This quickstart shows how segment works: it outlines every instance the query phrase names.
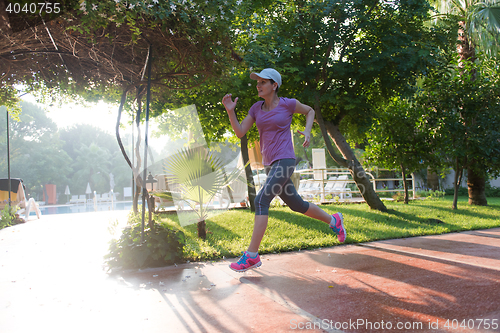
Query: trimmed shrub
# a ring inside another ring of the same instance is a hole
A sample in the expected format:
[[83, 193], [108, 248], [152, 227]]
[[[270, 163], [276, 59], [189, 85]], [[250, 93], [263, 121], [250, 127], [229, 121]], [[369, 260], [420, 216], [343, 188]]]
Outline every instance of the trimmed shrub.
[[153, 228], [145, 228], [144, 233], [144, 242], [141, 242], [141, 220], [132, 216], [130, 225], [124, 228], [121, 237], [110, 242], [109, 253], [105, 257], [110, 269], [116, 268], [125, 269], [135, 269], [151, 267], [158, 267], [172, 264], [181, 260], [183, 253], [183, 247], [185, 243], [185, 237], [183, 232], [179, 230], [175, 230], [171, 227], [165, 224], [155, 223]]

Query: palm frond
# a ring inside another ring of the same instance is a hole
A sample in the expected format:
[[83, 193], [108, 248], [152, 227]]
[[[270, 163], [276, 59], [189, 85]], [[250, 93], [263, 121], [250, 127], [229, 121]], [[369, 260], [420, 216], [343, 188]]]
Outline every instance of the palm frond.
[[212, 154], [208, 149], [202, 148], [183, 148], [164, 162], [164, 171], [171, 176], [171, 180], [176, 186], [182, 200], [196, 203], [193, 207], [198, 206], [198, 210], [195, 210], [201, 219], [206, 215], [206, 209], [205, 205], [213, 199], [213, 197], [232, 182], [240, 177], [242, 170], [237, 168], [230, 172], [226, 172], [223, 162]]
[[497, 56], [500, 49], [500, 3], [498, 3], [494, 6], [486, 2], [479, 2], [470, 17], [469, 34], [473, 36], [477, 46], [478, 46], [481, 51], [489, 55]]
[[500, 32], [500, 5], [494, 6], [486, 6], [486, 4], [482, 4], [475, 13], [474, 18], [481, 22], [485, 22], [490, 29]]

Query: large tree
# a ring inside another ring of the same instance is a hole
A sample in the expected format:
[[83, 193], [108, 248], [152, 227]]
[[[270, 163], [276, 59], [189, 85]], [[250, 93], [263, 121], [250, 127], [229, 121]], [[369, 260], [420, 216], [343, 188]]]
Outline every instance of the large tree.
[[99, 193], [106, 193], [110, 191], [109, 182], [110, 178], [109, 174], [110, 168], [110, 153], [107, 149], [100, 147], [93, 143], [88, 146], [82, 144], [76, 152], [77, 154], [73, 167], [75, 169], [75, 173], [73, 176], [73, 182], [75, 185], [79, 184], [80, 191], [85, 191], [87, 184], [90, 184], [91, 191], [96, 191]]
[[[29, 194], [38, 200], [42, 200], [43, 186], [49, 183], [62, 187], [68, 184], [69, 175], [72, 171], [71, 166], [72, 160], [63, 149], [63, 143], [59, 138], [56, 125], [39, 106], [26, 102], [20, 102], [21, 110], [18, 121], [10, 119], [10, 152], [11, 178], [22, 178]], [[0, 173], [2, 178], [7, 178], [7, 155], [6, 138], [4, 134], [0, 139], [0, 156], [2, 156], [0, 164]], [[5, 108], [1, 107], [0, 133], [6, 133]]]
[[457, 194], [463, 170], [467, 170], [469, 193], [469, 204], [486, 204], [486, 198], [484, 188], [476, 188], [484, 182], [477, 180], [478, 176], [486, 178], [488, 174], [498, 175], [500, 171], [500, 112], [500, 71], [495, 61], [484, 59], [478, 60], [473, 63], [468, 61], [459, 68], [457, 59], [448, 69], [432, 71], [424, 83], [425, 92], [418, 97], [417, 102], [426, 109], [427, 120], [424, 125], [434, 132], [436, 137], [440, 137], [442, 144], [437, 150], [441, 151], [440, 155], [449, 165], [455, 169], [455, 196], [452, 209], [457, 209]]
[[117, 146], [116, 141], [112, 135], [93, 125], [87, 124], [77, 124], [61, 129], [59, 129], [60, 137], [64, 142], [64, 148], [73, 159], [76, 157], [76, 150], [79, 149], [82, 144], [88, 146], [93, 143], [100, 147], [106, 148], [111, 151], [116, 150]]
[[[81, 194], [85, 193], [87, 184], [90, 180], [88, 175], [91, 173], [90, 168], [92, 168], [92, 185], [91, 189], [99, 193], [110, 192], [110, 173], [113, 173], [116, 187], [113, 191], [122, 193], [123, 187], [130, 187], [131, 177], [130, 169], [118, 148], [118, 145], [114, 136], [96, 127], [86, 124], [79, 124], [59, 130], [59, 136], [62, 142], [62, 148], [71, 158], [74, 163], [73, 168], [75, 172], [67, 176], [70, 178], [70, 190], [75, 194]], [[94, 150], [96, 155], [89, 154], [89, 149]], [[85, 176], [82, 176], [82, 169], [87, 169]]]
[[377, 117], [368, 134], [368, 145], [365, 158], [370, 162], [379, 167], [390, 169], [401, 169], [405, 194], [404, 200], [406, 204], [409, 202], [407, 175], [411, 174], [419, 170], [428, 166], [437, 167], [436, 163], [440, 161], [432, 148], [443, 143], [436, 140], [432, 133], [436, 129], [426, 126], [429, 120], [423, 112], [424, 108], [405, 100], [395, 98], [383, 106], [379, 116]]
[[[417, 75], [428, 68], [440, 52], [438, 42], [444, 40], [436, 30], [426, 27], [425, 22], [428, 18], [429, 5], [426, 1], [400, 1], [382, 2], [370, 0], [356, 1], [298, 1], [276, 2], [255, 12], [253, 16], [242, 18], [237, 27], [239, 32], [239, 44], [237, 48], [249, 66], [258, 69], [274, 67], [283, 74], [282, 96], [296, 97], [302, 102], [310, 105], [316, 110], [316, 117], [330, 154], [338, 164], [349, 169], [370, 208], [385, 211], [386, 207], [378, 197], [363, 168], [356, 157], [348, 139], [357, 140], [369, 127], [376, 105], [393, 96], [408, 93]], [[335, 143], [342, 156], [336, 153], [331, 140]]]
[[[437, 19], [444, 18], [448, 20], [452, 20], [459, 25], [458, 37], [456, 47], [460, 57], [460, 61], [458, 65], [463, 68], [467, 62], [474, 62], [476, 59], [476, 49], [487, 55], [494, 58], [498, 58], [500, 48], [500, 2], [497, 0], [473, 0], [467, 1], [445, 0], [432, 1], [438, 10]], [[485, 185], [488, 176], [480, 166], [480, 162], [470, 157], [467, 170], [468, 176], [469, 203], [475, 205], [487, 205], [487, 200], [485, 194]]]

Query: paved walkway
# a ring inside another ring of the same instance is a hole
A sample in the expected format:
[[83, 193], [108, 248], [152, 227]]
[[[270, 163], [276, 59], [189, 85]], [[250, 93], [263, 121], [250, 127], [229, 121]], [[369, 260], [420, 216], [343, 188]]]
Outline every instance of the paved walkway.
[[102, 257], [107, 252], [108, 228], [114, 222], [125, 223], [126, 212], [101, 212], [42, 216], [41, 220], [33, 219], [24, 224], [0, 230], [0, 333], [32, 332], [65, 332], [292, 332], [500, 332], [500, 228], [451, 234], [382, 241], [281, 254], [264, 255], [262, 268], [240, 275], [227, 268], [229, 261], [193, 263], [110, 276], [103, 270]]

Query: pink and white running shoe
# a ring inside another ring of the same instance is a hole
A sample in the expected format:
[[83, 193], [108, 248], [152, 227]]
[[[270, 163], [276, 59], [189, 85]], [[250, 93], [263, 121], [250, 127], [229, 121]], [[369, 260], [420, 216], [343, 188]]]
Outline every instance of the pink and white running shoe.
[[259, 267], [263, 264], [262, 263], [260, 259], [260, 257], [257, 253], [257, 257], [253, 258], [252, 258], [247, 254], [247, 250], [243, 252], [243, 256], [235, 263], [231, 263], [229, 267], [233, 270], [237, 272], [244, 272], [250, 269]]
[[332, 215], [333, 219], [334, 220], [330, 223], [330, 227], [337, 235], [339, 242], [343, 243], [345, 241], [346, 237], [346, 232], [343, 221], [343, 217], [342, 213], [338, 212], [338, 213]]

